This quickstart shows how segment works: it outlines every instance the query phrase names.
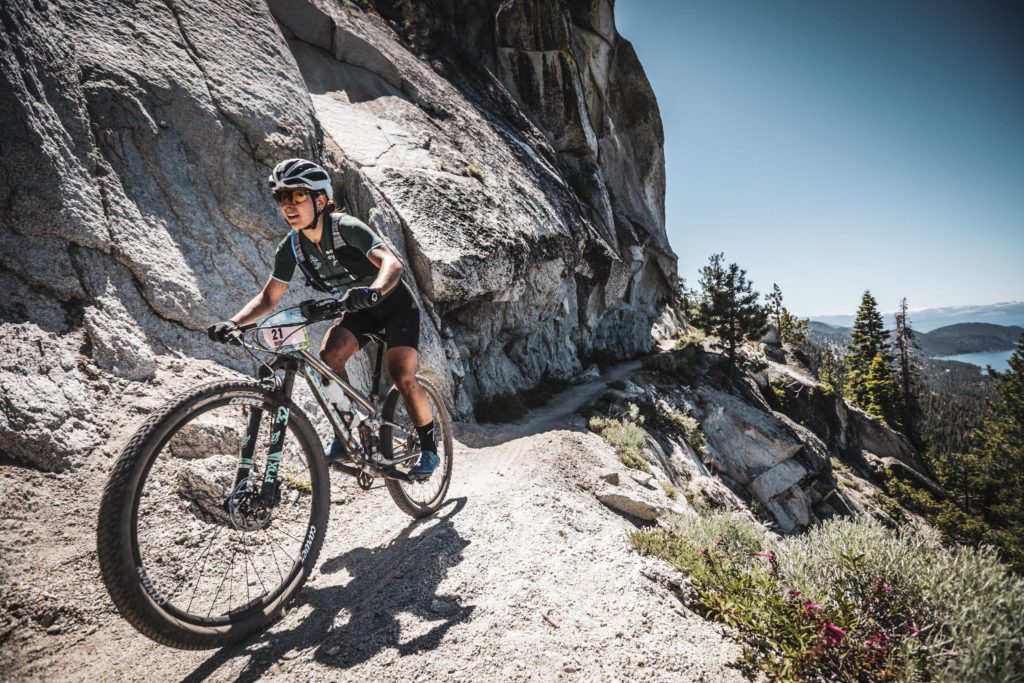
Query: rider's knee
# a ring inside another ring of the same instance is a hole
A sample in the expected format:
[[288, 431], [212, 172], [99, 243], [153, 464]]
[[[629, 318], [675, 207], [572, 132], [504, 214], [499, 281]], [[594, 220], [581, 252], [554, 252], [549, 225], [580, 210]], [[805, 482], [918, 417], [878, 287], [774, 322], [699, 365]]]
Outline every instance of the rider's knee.
[[340, 339], [333, 339], [322, 347], [319, 354], [321, 360], [333, 366], [339, 365], [343, 366], [348, 360], [358, 349], [358, 344], [352, 339], [338, 338]]
[[418, 382], [414, 373], [410, 372], [399, 376], [393, 377], [393, 380], [395, 385], [402, 394], [407, 394], [414, 390], [418, 386]]

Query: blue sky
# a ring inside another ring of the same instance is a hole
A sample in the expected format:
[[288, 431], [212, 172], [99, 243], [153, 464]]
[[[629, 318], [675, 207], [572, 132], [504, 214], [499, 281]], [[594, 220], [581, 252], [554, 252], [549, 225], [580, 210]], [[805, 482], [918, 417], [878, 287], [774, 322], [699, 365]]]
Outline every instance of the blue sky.
[[800, 316], [854, 312], [864, 289], [871, 289], [883, 310], [892, 310], [904, 295], [912, 308], [981, 304], [1024, 299], [1024, 31], [1024, 3], [957, 0], [703, 0], [617, 0], [617, 30], [633, 43], [657, 96], [665, 129], [667, 178], [666, 215], [669, 239], [679, 257], [679, 271], [695, 286], [699, 267], [719, 250], [746, 270], [760, 292], [779, 282], [789, 308]]

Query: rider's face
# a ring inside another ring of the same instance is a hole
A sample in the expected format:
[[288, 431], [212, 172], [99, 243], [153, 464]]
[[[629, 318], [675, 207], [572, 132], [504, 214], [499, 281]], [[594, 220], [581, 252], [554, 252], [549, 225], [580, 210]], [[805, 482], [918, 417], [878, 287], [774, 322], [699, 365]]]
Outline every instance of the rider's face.
[[[322, 198], [301, 190], [292, 190], [279, 193], [277, 197], [281, 213], [292, 229], [298, 230], [306, 227], [313, 221], [315, 212], [314, 202]], [[322, 201], [326, 205], [326, 197]]]

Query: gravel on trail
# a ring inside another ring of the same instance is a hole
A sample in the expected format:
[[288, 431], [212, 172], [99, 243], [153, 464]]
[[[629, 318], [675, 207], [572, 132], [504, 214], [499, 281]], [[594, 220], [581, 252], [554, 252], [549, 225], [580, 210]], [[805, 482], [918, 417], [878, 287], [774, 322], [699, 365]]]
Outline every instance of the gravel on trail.
[[179, 651], [158, 645], [136, 632], [115, 611], [100, 580], [95, 553], [95, 519], [106, 470], [87, 467], [57, 475], [0, 464], [0, 496], [6, 509], [0, 524], [0, 668], [3, 680], [94, 681], [372, 680], [377, 681], [535, 680], [744, 681], [735, 664], [742, 650], [728, 632], [685, 609], [667, 582], [648, 579], [666, 570], [630, 551], [626, 536], [637, 524], [602, 505], [594, 495], [609, 470], [626, 471], [602, 439], [589, 431], [576, 411], [603, 391], [609, 381], [627, 376], [639, 367], [638, 361], [616, 366], [599, 379], [567, 390], [517, 423], [506, 425], [456, 425], [455, 471], [447, 502], [436, 516], [416, 522], [397, 510], [380, 484], [365, 492], [344, 474], [332, 473], [331, 519], [316, 570], [290, 610], [273, 627], [237, 645], [214, 651]]

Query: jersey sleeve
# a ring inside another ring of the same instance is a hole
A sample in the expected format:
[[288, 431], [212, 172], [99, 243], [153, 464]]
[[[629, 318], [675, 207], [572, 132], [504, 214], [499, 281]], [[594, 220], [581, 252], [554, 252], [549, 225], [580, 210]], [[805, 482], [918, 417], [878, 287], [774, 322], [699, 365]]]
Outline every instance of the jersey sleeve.
[[276, 280], [285, 283], [289, 283], [293, 277], [296, 266], [295, 256], [292, 252], [289, 235], [279, 244], [276, 251], [274, 265], [271, 277]]
[[374, 249], [385, 245], [381, 237], [368, 226], [357, 218], [346, 215], [339, 221], [339, 230], [347, 244], [360, 250], [366, 256]]

